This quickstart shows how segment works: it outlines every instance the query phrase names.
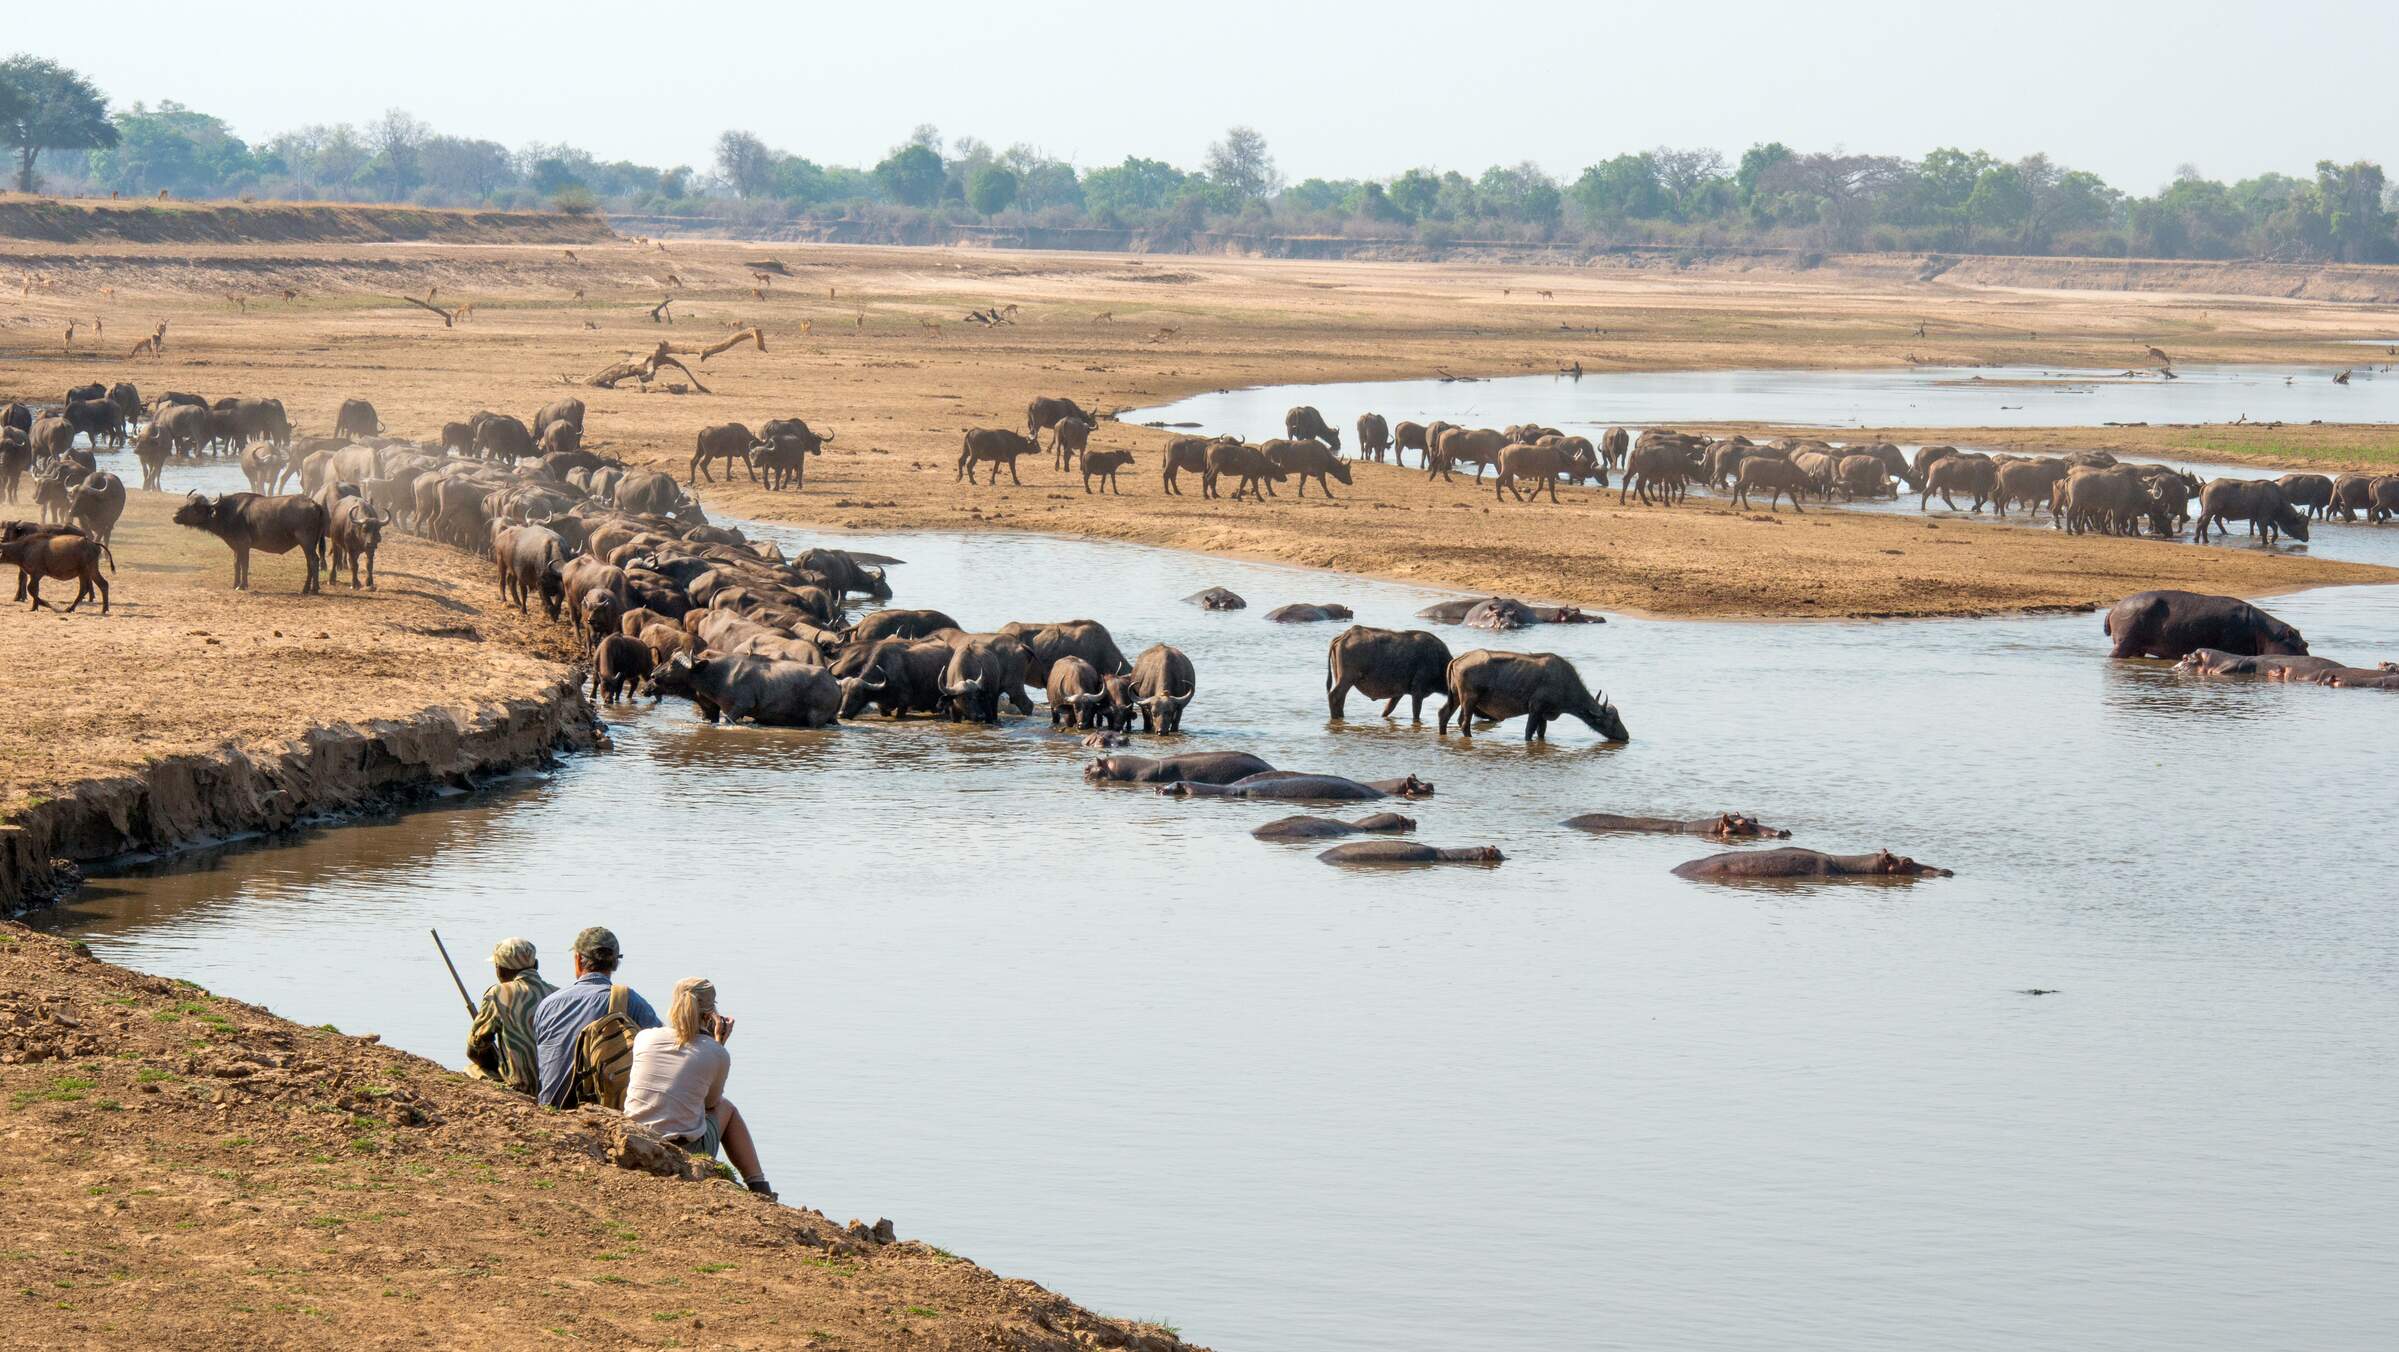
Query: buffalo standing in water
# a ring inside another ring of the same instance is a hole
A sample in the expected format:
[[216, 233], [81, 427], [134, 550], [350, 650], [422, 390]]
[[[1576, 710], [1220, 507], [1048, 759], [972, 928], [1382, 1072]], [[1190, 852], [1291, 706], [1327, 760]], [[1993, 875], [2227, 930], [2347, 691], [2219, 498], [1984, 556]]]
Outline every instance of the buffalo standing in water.
[[1387, 700], [1382, 715], [1390, 718], [1402, 697], [1411, 700], [1411, 720], [1420, 721], [1424, 698], [1446, 690], [1446, 674], [1452, 655], [1443, 640], [1425, 630], [1395, 631], [1355, 625], [1336, 637], [1328, 649], [1326, 682], [1331, 719], [1343, 720], [1346, 696], [1353, 689], [1371, 698]]
[[1867, 854], [1835, 855], [1798, 847], [1784, 847], [1766, 850], [1729, 852], [1686, 862], [1671, 870], [1676, 876], [1704, 880], [1730, 880], [1861, 876], [1883, 877], [1954, 876], [1951, 870], [1929, 866], [1885, 850]]
[[1341, 450], [1340, 433], [1330, 426], [1314, 406], [1295, 406], [1287, 411], [1285, 419], [1286, 437], [1293, 440], [1309, 440], [1319, 442], [1328, 451], [1336, 454]]
[[2178, 661], [2199, 647], [2212, 648], [2239, 656], [2306, 656], [2309, 646], [2297, 629], [2238, 598], [2173, 590], [2142, 592], [2118, 602], [2103, 622], [2103, 632], [2115, 641], [2111, 657], [2120, 659], [2144, 657]]
[[1584, 814], [1569, 819], [1562, 825], [1594, 833], [1628, 832], [1635, 833], [1688, 834], [1721, 839], [1789, 838], [1791, 831], [1766, 827], [1753, 818], [1741, 813], [1725, 812], [1711, 817], [1692, 819], [1629, 816], [1601, 813]]
[[1398, 840], [1379, 840], [1351, 843], [1335, 846], [1320, 853], [1317, 857], [1323, 862], [1339, 865], [1397, 865], [1453, 862], [1458, 863], [1499, 863], [1505, 858], [1495, 847], [1471, 847], [1445, 848]]
[[1129, 706], [1142, 719], [1142, 731], [1168, 734], [1179, 733], [1182, 714], [1196, 693], [1195, 671], [1188, 657], [1181, 650], [1159, 643], [1144, 651], [1134, 660], [1131, 675], [1113, 680], [1110, 685], [1113, 702]]
[[1417, 828], [1416, 820], [1393, 812], [1372, 813], [1353, 822], [1334, 818], [1299, 815], [1281, 818], [1252, 829], [1253, 837], [1264, 840], [1313, 840], [1358, 834], [1407, 833]]
[[1548, 723], [1561, 716], [1577, 716], [1608, 742], [1629, 741], [1629, 732], [1613, 704], [1591, 693], [1570, 662], [1555, 654], [1526, 654], [1474, 649], [1452, 661], [1445, 676], [1450, 699], [1438, 715], [1439, 730], [1446, 735], [1451, 715], [1457, 715], [1461, 736], [1472, 737], [1472, 720], [1478, 716], [1499, 723], [1518, 716], [1526, 719], [1525, 741], [1545, 740]]
[[2246, 520], [2252, 537], [2262, 534], [2265, 545], [2274, 546], [2280, 532], [2303, 542], [2311, 538], [2307, 517], [2293, 508], [2282, 487], [2274, 481], [2226, 479], [2209, 481], [2202, 493], [2193, 540], [2204, 543], [2209, 537], [2211, 525], [2223, 535], [2230, 520]]

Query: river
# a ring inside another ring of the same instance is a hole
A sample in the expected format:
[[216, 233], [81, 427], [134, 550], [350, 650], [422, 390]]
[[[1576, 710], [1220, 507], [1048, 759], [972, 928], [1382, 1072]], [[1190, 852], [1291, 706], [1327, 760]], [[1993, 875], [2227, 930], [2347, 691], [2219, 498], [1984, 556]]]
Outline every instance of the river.
[[[1318, 406], [1336, 427], [1348, 429], [1359, 411], [1377, 411], [1392, 422], [1440, 419], [1469, 426], [1503, 426], [1527, 421], [1583, 433], [1613, 425], [1746, 422], [1827, 428], [1934, 427], [2095, 427], [2108, 423], [2182, 424], [2252, 422], [2399, 423], [2399, 374], [2367, 359], [2350, 368], [2307, 366], [2199, 366], [2180, 368], [2172, 381], [2149, 369], [2137, 373], [2022, 367], [1907, 367], [1843, 371], [1765, 370], [1592, 372], [1579, 377], [1532, 375], [1463, 382], [1423, 379], [1241, 388], [1205, 393], [1164, 406], [1120, 413], [1122, 421], [1193, 425], [1254, 440], [1283, 435], [1283, 411], [1298, 403]], [[2337, 368], [2353, 371], [2348, 385], [2333, 383]]]
[[[2399, 1103], [2399, 927], [2385, 861], [2399, 696], [2182, 678], [2158, 663], [2109, 663], [2097, 615], [1903, 623], [1612, 623], [1448, 640], [1565, 652], [1621, 706], [1633, 740], [1610, 748], [1573, 722], [1528, 748], [1514, 725], [1464, 743], [1352, 702], [1347, 724], [1326, 721], [1322, 626], [1272, 626], [1261, 613], [1283, 601], [1344, 602], [1366, 623], [1401, 628], [1437, 592], [1292, 568], [1037, 536], [927, 534], [840, 541], [897, 555], [897, 604], [941, 606], [972, 625], [1096, 615], [1129, 651], [1165, 639], [1192, 654], [1201, 686], [1176, 749], [1250, 748], [1283, 766], [1434, 779], [1418, 839], [1503, 848], [1498, 867], [1347, 873], [1246, 834], [1276, 808], [1085, 786], [1082, 749], [1038, 716], [991, 729], [870, 721], [823, 734], [704, 726], [679, 703], [611, 714], [616, 750], [453, 805], [94, 883], [48, 919], [109, 957], [460, 1064], [464, 1020], [423, 931], [437, 925], [462, 957], [526, 933], [558, 976], [574, 929], [608, 923], [627, 946], [626, 978], [657, 999], [680, 975], [710, 975], [739, 1024], [732, 1084], [783, 1193], [836, 1217], [892, 1215], [900, 1229], [1118, 1315], [1164, 1319], [1221, 1348], [2153, 1346], [2346, 1348], [2381, 1345], [2398, 1313], [2399, 1169], [2387, 1140]], [[1901, 885], [1708, 886], [1667, 873], [1709, 847], [1666, 838], [1592, 838], [1555, 825], [1584, 810], [1692, 814], [1745, 809], [1825, 850], [1899, 849], [1958, 873]], [[2273, 602], [2323, 652], [2363, 662], [2399, 654], [2399, 588], [2346, 588]], [[1249, 611], [1205, 614], [1179, 599], [1213, 583], [1249, 597]]]

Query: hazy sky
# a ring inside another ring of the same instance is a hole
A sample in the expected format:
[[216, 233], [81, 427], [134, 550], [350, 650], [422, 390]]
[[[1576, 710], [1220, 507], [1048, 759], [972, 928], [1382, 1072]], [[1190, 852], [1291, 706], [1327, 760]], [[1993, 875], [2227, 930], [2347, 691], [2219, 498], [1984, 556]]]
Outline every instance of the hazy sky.
[[923, 121], [1003, 147], [1021, 140], [1090, 168], [1137, 153], [1195, 167], [1209, 142], [1234, 122], [1262, 130], [1287, 177], [1389, 175], [1416, 164], [1468, 170], [1530, 158], [1568, 179], [1593, 160], [1661, 144], [1714, 146], [1732, 157], [1757, 140], [1915, 156], [1936, 145], [1982, 147], [2007, 157], [2040, 150], [2129, 190], [2150, 192], [2185, 162], [2227, 180], [2271, 169], [2302, 173], [2318, 159], [2399, 158], [2398, 0], [2291, 0], [2263, 3], [2007, 0], [1977, 5], [1707, 0], [1620, 6], [1594, 0], [1346, 5], [1303, 0], [1020, 4], [926, 0], [831, 5], [410, 0], [369, 5], [130, 0], [105, 6], [10, 4], [0, 49], [36, 52], [85, 70], [117, 102], [171, 98], [224, 117], [249, 140], [307, 121], [363, 121], [402, 106], [441, 130], [506, 142], [569, 141], [605, 158], [707, 167], [715, 134], [734, 126], [823, 163], [871, 163]]

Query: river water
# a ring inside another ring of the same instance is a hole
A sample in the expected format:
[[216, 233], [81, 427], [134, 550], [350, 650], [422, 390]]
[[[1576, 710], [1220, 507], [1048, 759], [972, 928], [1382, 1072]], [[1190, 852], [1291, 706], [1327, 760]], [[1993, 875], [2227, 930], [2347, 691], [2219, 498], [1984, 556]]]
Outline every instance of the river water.
[[1569, 431], [1691, 422], [1750, 422], [1831, 428], [1886, 427], [2093, 427], [2108, 423], [2340, 422], [2399, 423], [2399, 373], [2361, 359], [2347, 385], [2334, 384], [2337, 368], [2313, 366], [2199, 366], [2178, 368], [2174, 381], [2155, 374], [2023, 367], [1906, 367], [1851, 371], [1761, 370], [1589, 373], [1578, 379], [1543, 374], [1467, 382], [1408, 380], [1243, 388], [1202, 394], [1166, 406], [1122, 413], [1122, 421], [1192, 424], [1253, 439], [1283, 435], [1283, 412], [1296, 404], [1316, 405], [1347, 438], [1358, 412], [1380, 411], [1390, 422], [1444, 420], [1474, 427], [1532, 422]]
[[[1436, 780], [1418, 839], [1503, 848], [1501, 866], [1348, 873], [1246, 834], [1278, 808], [1085, 786], [1082, 749], [1037, 717], [990, 729], [873, 721], [818, 733], [703, 726], [679, 703], [613, 717], [616, 748], [512, 789], [148, 875], [98, 879], [51, 919], [107, 956], [459, 1064], [465, 1022], [423, 930], [436, 925], [463, 956], [526, 933], [558, 975], [575, 928], [608, 923], [627, 945], [626, 979], [657, 998], [681, 975], [711, 975], [739, 1024], [730, 1092], [754, 1123], [778, 1188], [836, 1217], [892, 1215], [901, 1229], [1114, 1314], [1167, 1319], [1217, 1347], [2374, 1347], [2388, 1341], [2399, 1255], [2399, 919], [2387, 880], [2389, 752], [2399, 741], [2399, 696], [2180, 678], [2160, 664], [2107, 662], [2097, 615], [1908, 623], [1613, 623], [1448, 640], [1565, 652], [1621, 706], [1633, 740], [1612, 749], [1572, 722], [1527, 748], [1515, 724], [1465, 743], [1352, 702], [1346, 725], [1325, 719], [1322, 626], [1272, 626], [1261, 613], [1286, 601], [1347, 603], [1364, 623], [1403, 628], [1435, 592], [1302, 570], [1050, 537], [918, 535], [841, 541], [897, 555], [898, 603], [942, 606], [972, 625], [1094, 614], [1131, 650], [1164, 639], [1192, 654], [1201, 687], [1176, 750], [1249, 748], [1282, 766]], [[1903, 885], [1703, 886], [1667, 872], [1709, 848], [1677, 839], [1588, 837], [1555, 824], [1585, 810], [1694, 815], [1748, 809], [1822, 849], [1897, 848], [1959, 872]], [[2399, 657], [2399, 588], [2345, 588], [2273, 602], [2324, 654]], [[1203, 613], [1179, 598], [1216, 583], [1249, 597], [1247, 612]]]

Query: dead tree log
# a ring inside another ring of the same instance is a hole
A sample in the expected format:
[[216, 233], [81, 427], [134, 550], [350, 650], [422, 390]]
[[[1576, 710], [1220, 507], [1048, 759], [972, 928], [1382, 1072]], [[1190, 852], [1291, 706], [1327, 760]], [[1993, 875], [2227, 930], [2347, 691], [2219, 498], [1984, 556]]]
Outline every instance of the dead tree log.
[[698, 354], [703, 364], [712, 357], [723, 353], [745, 342], [753, 342], [761, 353], [766, 352], [762, 330], [756, 327], [750, 327], [702, 349]]
[[411, 305], [434, 313], [442, 319], [446, 328], [454, 327], [455, 316], [453, 311], [443, 309], [426, 300], [419, 300], [411, 296], [401, 295], [399, 299]]

